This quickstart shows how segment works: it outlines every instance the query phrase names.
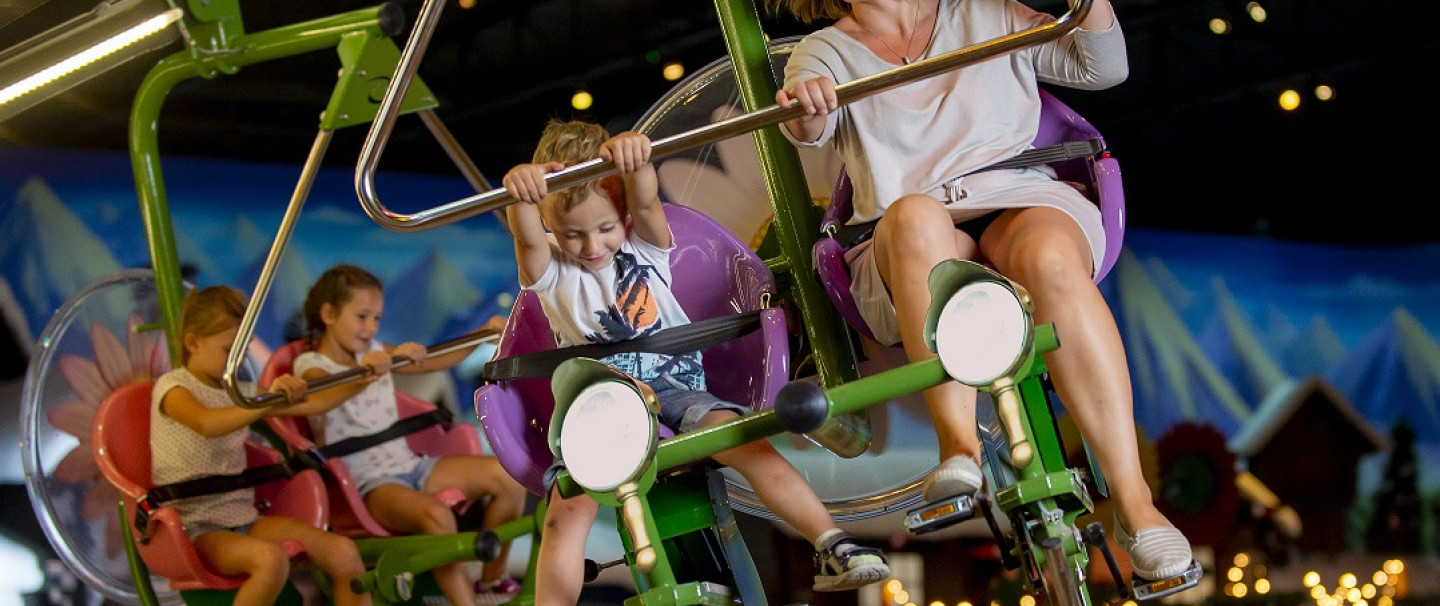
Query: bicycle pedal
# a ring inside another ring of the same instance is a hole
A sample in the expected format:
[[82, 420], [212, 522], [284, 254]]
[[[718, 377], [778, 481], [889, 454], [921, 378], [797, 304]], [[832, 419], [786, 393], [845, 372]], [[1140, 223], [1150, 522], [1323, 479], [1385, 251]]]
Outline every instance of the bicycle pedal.
[[1171, 578], [1157, 581], [1151, 581], [1132, 576], [1133, 592], [1136, 600], [1150, 600], [1164, 597], [1195, 587], [1202, 576], [1202, 570], [1198, 564], [1192, 561], [1191, 566], [1179, 575]]
[[937, 531], [970, 519], [974, 516], [973, 498], [969, 495], [957, 495], [918, 507], [907, 511], [904, 520], [907, 531], [917, 535]]

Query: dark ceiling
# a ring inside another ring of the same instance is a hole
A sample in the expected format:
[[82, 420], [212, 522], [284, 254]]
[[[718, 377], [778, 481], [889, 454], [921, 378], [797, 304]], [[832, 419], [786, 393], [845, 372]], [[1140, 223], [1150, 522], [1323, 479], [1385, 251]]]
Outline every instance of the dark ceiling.
[[[1423, 184], [1399, 184], [1419, 166], [1440, 125], [1428, 102], [1429, 78], [1440, 62], [1440, 3], [1391, 0], [1260, 0], [1269, 18], [1260, 24], [1243, 17], [1244, 0], [1113, 0], [1127, 36], [1132, 76], [1120, 86], [1099, 93], [1056, 92], [1100, 128], [1124, 166], [1130, 226], [1261, 235], [1287, 239], [1360, 244], [1440, 240], [1428, 224], [1415, 218], [1423, 209]], [[581, 81], [596, 95], [596, 105], [584, 115], [615, 128], [628, 127], [672, 87], [645, 56], [653, 50], [694, 70], [725, 54], [713, 4], [691, 0], [479, 0], [472, 9], [449, 4], [418, 72], [442, 100], [438, 114], [486, 175], [495, 181], [512, 164], [527, 160], [534, 140], [547, 117], [570, 117], [569, 96]], [[160, 145], [164, 154], [302, 163], [313, 140], [339, 61], [327, 51], [248, 67], [233, 76], [185, 83], [171, 92], [161, 116]], [[157, 57], [151, 54], [0, 123], [0, 145], [124, 150], [129, 106], [139, 79]], [[0, 0], [0, 50], [94, 5], [94, 0]], [[241, 0], [247, 30], [252, 32], [374, 4], [341, 0]], [[415, 120], [407, 130], [402, 123], [386, 150], [384, 168], [452, 173], [456, 170]], [[358, 127], [338, 132], [326, 163], [352, 167], [365, 133]], [[790, 19], [761, 15], [769, 36], [776, 38], [808, 31]], [[1275, 100], [1287, 86], [1306, 94], [1300, 109], [1286, 113]], [[1225, 36], [1209, 33], [1207, 21], [1221, 15], [1231, 17], [1235, 29]], [[1307, 91], [1321, 81], [1333, 85], [1338, 95], [1329, 102], [1316, 101]], [[1064, 9], [1058, 0], [1028, 0], [1034, 7], [1057, 14]], [[407, 0], [399, 3], [412, 18], [421, 3]]]

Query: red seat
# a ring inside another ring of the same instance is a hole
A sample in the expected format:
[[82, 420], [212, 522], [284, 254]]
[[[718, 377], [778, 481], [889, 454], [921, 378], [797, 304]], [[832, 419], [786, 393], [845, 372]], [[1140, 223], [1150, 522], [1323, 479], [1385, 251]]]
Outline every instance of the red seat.
[[[330, 526], [332, 531], [349, 536], [391, 536], [391, 532], [376, 521], [369, 513], [347, 467], [339, 458], [325, 460], [326, 484], [331, 503]], [[438, 425], [407, 435], [407, 443], [415, 453], [435, 456], [485, 454], [476, 427], [466, 423], [458, 423], [447, 429]], [[306, 419], [295, 417], [269, 417], [265, 421], [293, 451], [305, 451], [314, 447], [313, 434]], [[304, 352], [304, 341], [296, 339], [277, 349], [267, 361], [262, 371], [260, 385], [267, 386], [279, 375], [291, 372], [294, 359]], [[397, 404], [401, 420], [436, 409], [434, 405], [396, 389]], [[469, 505], [459, 488], [446, 488], [436, 495], [445, 505], [462, 510]]]
[[[151, 479], [150, 414], [153, 381], [126, 385], [108, 396], [100, 406], [92, 430], [93, 455], [102, 473], [121, 493], [125, 511], [131, 517], [136, 510], [136, 501], [154, 487]], [[234, 590], [244, 582], [244, 577], [222, 575], [210, 569], [195, 548], [173, 507], [160, 506], [150, 514], [148, 529], [138, 529], [137, 536], [149, 535], [137, 545], [138, 552], [150, 571], [167, 579], [172, 589], [178, 591], [203, 589]], [[255, 487], [256, 504], [262, 515], [289, 517], [322, 529], [330, 512], [323, 481], [317, 472], [304, 470], [291, 477]], [[252, 440], [246, 444], [247, 459], [250, 466], [271, 464], [280, 461], [279, 453]], [[281, 543], [292, 558], [303, 555], [305, 549], [297, 540]]]

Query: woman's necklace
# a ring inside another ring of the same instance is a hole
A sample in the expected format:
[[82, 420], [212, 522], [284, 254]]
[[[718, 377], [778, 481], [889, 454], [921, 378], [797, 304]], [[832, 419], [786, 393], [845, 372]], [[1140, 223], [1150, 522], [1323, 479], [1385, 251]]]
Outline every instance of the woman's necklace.
[[909, 56], [909, 52], [912, 46], [916, 34], [918, 30], [919, 0], [914, 1], [915, 10], [912, 19], [912, 30], [906, 46], [906, 52], [902, 53], [898, 52], [886, 42], [883, 38], [876, 34], [861, 22], [857, 18], [856, 23], [870, 35], [882, 43], [882, 45], [893, 54], [900, 57], [903, 65], [908, 65], [911, 60]]

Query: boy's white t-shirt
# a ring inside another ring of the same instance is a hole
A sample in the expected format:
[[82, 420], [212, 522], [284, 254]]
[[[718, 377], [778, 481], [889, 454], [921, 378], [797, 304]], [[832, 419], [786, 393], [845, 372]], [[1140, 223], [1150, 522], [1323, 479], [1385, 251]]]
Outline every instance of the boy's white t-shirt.
[[[160, 404], [165, 395], [174, 388], [185, 388], [197, 402], [210, 409], [235, 406], [224, 389], [208, 386], [186, 368], [182, 367], [167, 372], [158, 379], [152, 391], [150, 416], [151, 474], [154, 485], [160, 486], [216, 474], [239, 474], [247, 468], [247, 461], [244, 444], [249, 435], [247, 428], [216, 437], [205, 437], [160, 411]], [[252, 487], [227, 492], [180, 499], [166, 504], [177, 511], [183, 524], [192, 528], [198, 525], [235, 528], [254, 522], [258, 516]], [[251, 385], [242, 385], [242, 390], [249, 393]]]
[[[671, 290], [670, 248], [660, 248], [631, 233], [621, 245], [610, 265], [593, 271], [571, 260], [551, 241], [551, 262], [535, 283], [525, 287], [536, 293], [561, 347], [591, 343], [612, 343], [642, 337], [663, 329], [690, 323], [688, 317]], [[706, 389], [698, 352], [681, 356], [637, 352], [610, 355], [603, 360], [629, 375], [647, 381], [667, 373], [695, 391]]]
[[[327, 413], [308, 417], [317, 444], [324, 446], [349, 437], [369, 435], [385, 430], [399, 419], [393, 375], [386, 372], [359, 393]], [[347, 455], [341, 459], [358, 487], [368, 485], [370, 480], [410, 473], [422, 460], [407, 444], [405, 437], [401, 436], [381, 444]], [[317, 352], [308, 351], [295, 358], [293, 369], [295, 376], [302, 376], [311, 369], [317, 368], [329, 374], [347, 371], [353, 368], [342, 365]], [[371, 350], [383, 350], [383, 346], [377, 341], [371, 341]], [[355, 357], [358, 364], [362, 354], [357, 353]]]

